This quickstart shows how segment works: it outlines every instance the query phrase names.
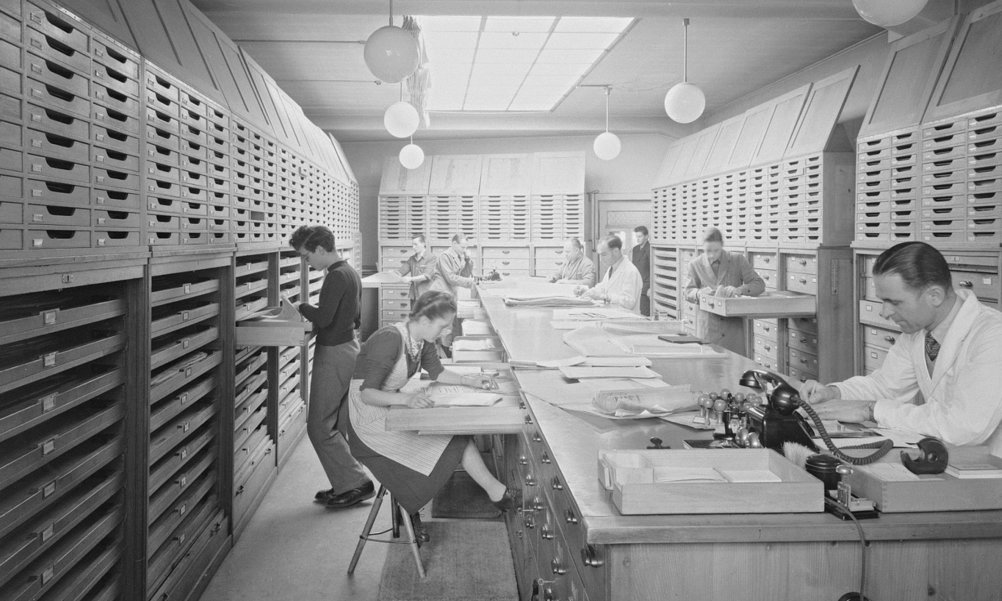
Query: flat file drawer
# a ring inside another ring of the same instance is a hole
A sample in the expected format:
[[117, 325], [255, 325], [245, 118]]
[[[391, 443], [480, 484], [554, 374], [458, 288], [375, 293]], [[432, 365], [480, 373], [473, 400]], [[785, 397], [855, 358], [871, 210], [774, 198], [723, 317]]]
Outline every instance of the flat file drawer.
[[788, 275], [792, 273], [817, 275], [818, 271], [817, 260], [817, 255], [798, 255], [788, 254], [783, 256], [783, 261], [785, 270]]
[[489, 259], [496, 260], [503, 260], [522, 259], [527, 262], [530, 257], [530, 249], [527, 247], [485, 247], [481, 248], [481, 252], [482, 257], [485, 261]]
[[780, 340], [780, 331], [778, 319], [755, 319], [753, 322], [753, 332], [756, 337], [776, 343]]
[[788, 272], [786, 286], [787, 290], [798, 292], [810, 295], [817, 295], [818, 291], [818, 278], [816, 274], [806, 273]]
[[771, 339], [755, 336], [754, 341], [755, 356], [761, 355], [775, 360], [779, 357], [780, 348], [778, 342]]
[[863, 327], [863, 339], [865, 346], [870, 347], [887, 350], [896, 343], [902, 332], [892, 329], [882, 328], [870, 325]]
[[816, 356], [819, 352], [818, 336], [816, 332], [807, 332], [792, 328], [788, 328], [787, 343], [789, 348], [799, 350]]
[[864, 372], [868, 374], [881, 367], [888, 351], [883, 348], [869, 346], [865, 346], [863, 353], [863, 362]]
[[815, 375], [819, 373], [819, 361], [815, 354], [792, 348], [788, 349], [788, 365], [790, 369], [796, 368], [796, 369], [808, 372]]
[[960, 270], [955, 270], [951, 269], [951, 274], [953, 285], [957, 288], [971, 290], [980, 299], [998, 301], [1000, 296], [1000, 281], [998, 273], [981, 272]]

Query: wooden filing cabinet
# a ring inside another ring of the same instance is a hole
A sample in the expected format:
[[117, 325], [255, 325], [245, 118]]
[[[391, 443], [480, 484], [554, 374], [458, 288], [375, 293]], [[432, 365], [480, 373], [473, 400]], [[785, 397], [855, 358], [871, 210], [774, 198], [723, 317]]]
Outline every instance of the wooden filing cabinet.
[[532, 265], [531, 252], [529, 246], [515, 247], [485, 247], [480, 248], [481, 270], [485, 275], [495, 269], [501, 275], [502, 279], [526, 277], [532, 274]]
[[406, 320], [410, 311], [409, 284], [383, 284], [379, 286], [379, 328]]

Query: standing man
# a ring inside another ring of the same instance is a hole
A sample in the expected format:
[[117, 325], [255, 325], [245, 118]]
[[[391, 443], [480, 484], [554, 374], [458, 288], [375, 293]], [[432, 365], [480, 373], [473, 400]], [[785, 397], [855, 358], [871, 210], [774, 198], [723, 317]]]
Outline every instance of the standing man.
[[598, 251], [601, 261], [607, 262], [609, 266], [600, 283], [592, 288], [587, 289], [583, 286], [576, 287], [575, 293], [580, 296], [604, 301], [621, 307], [635, 313], [639, 313], [639, 300], [643, 284], [641, 275], [633, 264], [624, 255], [622, 251], [622, 242], [616, 235], [610, 235], [599, 242]]
[[412, 248], [415, 253], [406, 259], [398, 271], [404, 281], [410, 283], [409, 297], [412, 308], [419, 296], [430, 289], [432, 281], [436, 275], [436, 264], [435, 257], [427, 249], [425, 236], [417, 233], [412, 240]]
[[650, 307], [650, 277], [651, 273], [649, 232], [645, 225], [638, 225], [633, 231], [634, 246], [631, 250], [631, 261], [640, 273], [642, 278], [643, 286], [640, 298], [640, 313], [644, 316], [650, 316], [651, 312]]
[[315, 326], [316, 342], [309, 392], [308, 435], [328, 478], [331, 488], [317, 492], [314, 501], [334, 510], [349, 507], [374, 496], [374, 486], [362, 467], [351, 455], [347, 442], [339, 428], [346, 428], [347, 406], [345, 402], [359, 349], [355, 333], [360, 324], [361, 284], [359, 274], [336, 252], [334, 234], [325, 226], [301, 226], [291, 236], [289, 243], [306, 261], [310, 268], [327, 271], [320, 293], [318, 307], [302, 302], [298, 307], [299, 312]]
[[1002, 313], [982, 305], [971, 290], [954, 290], [948, 264], [939, 251], [924, 242], [906, 242], [891, 247], [879, 255], [872, 268], [877, 295], [883, 302], [881, 316], [894, 322], [902, 331], [879, 368], [869, 376], [857, 376], [841, 382], [825, 386], [813, 380], [803, 383], [800, 392], [802, 398], [814, 405], [822, 417], [848, 422], [875, 421], [882, 427], [903, 429], [937, 437], [952, 445], [987, 445], [993, 455], [1002, 455], [1002, 333]]
[[558, 273], [551, 277], [549, 281], [553, 283], [576, 284], [583, 285], [590, 288], [595, 285], [595, 271], [593, 262], [588, 258], [584, 256], [584, 249], [582, 243], [576, 238], [569, 238], [565, 243], [563, 248], [564, 254], [564, 261]]
[[[458, 288], [472, 288], [476, 281], [473, 275], [473, 261], [468, 252], [468, 240], [464, 233], [456, 233], [451, 240], [451, 247], [438, 256], [436, 262], [436, 275], [432, 282], [431, 289], [450, 293], [458, 301]], [[452, 342], [455, 337], [462, 335], [462, 320], [456, 312], [450, 332], [444, 333], [441, 339], [443, 351], [447, 357], [452, 358]]]
[[[725, 297], [761, 295], [765, 289], [764, 281], [753, 269], [745, 256], [723, 250], [723, 237], [719, 229], [712, 227], [706, 230], [703, 237], [704, 253], [689, 263], [685, 297], [689, 302], [697, 302], [701, 293]], [[714, 343], [741, 354], [747, 354], [747, 338], [744, 319], [735, 317], [729, 318], [722, 317], [698, 309], [696, 317], [696, 335], [709, 343]]]

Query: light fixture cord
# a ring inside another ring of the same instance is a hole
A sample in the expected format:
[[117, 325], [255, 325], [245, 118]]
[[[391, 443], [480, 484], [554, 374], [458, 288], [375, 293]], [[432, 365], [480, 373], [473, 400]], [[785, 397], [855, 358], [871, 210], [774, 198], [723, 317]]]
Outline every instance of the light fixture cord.
[[389, 0], [389, 25], [393, 27], [393, 0]]
[[[683, 22], [683, 82], [687, 82], [687, 31], [689, 24], [689, 19], [684, 17]], [[392, 6], [392, 0], [391, 1]]]
[[611, 86], [606, 86], [605, 91], [605, 130], [607, 134], [609, 130], [609, 97], [611, 90]]

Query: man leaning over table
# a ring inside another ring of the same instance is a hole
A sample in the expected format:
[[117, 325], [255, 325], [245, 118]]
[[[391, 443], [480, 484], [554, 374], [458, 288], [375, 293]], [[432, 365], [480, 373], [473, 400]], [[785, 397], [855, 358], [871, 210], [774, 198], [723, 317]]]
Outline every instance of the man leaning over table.
[[1002, 455], [1002, 330], [1002, 313], [981, 304], [972, 291], [954, 290], [948, 264], [938, 250], [923, 242], [905, 242], [889, 248], [879, 255], [872, 269], [877, 294], [883, 303], [881, 316], [895, 323], [903, 333], [892, 346], [879, 369], [867, 376], [859, 376], [826, 386], [810, 379], [801, 386], [801, 397], [814, 405], [823, 418], [852, 422], [875, 421], [879, 426], [907, 430], [937, 437], [952, 445], [988, 445], [993, 454]]
[[609, 265], [600, 283], [590, 289], [582, 286], [575, 287], [575, 294], [587, 298], [604, 301], [639, 314], [640, 296], [643, 284], [641, 275], [635, 266], [624, 255], [622, 249], [622, 242], [616, 235], [610, 235], [600, 241], [597, 250], [601, 261]]
[[589, 287], [593, 286], [595, 282], [595, 270], [593, 262], [588, 258], [584, 256], [582, 243], [576, 238], [569, 238], [565, 243], [563, 248], [565, 260], [557, 274], [550, 278], [550, 283], [577, 284]]

